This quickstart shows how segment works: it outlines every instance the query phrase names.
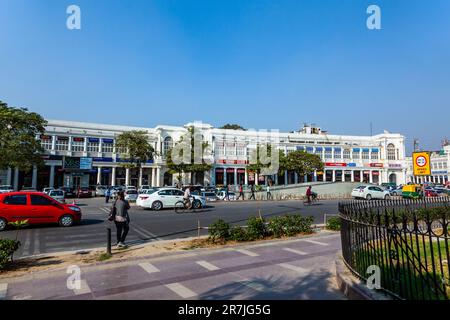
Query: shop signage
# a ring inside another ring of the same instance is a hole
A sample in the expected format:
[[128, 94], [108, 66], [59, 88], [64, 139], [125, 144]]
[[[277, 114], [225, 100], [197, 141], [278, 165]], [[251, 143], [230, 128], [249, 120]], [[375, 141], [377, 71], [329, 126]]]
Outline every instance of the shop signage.
[[234, 170], [236, 169], [232, 168], [228, 168], [226, 169], [227, 173], [234, 173]]
[[113, 158], [96, 157], [95, 157], [94, 156], [93, 161], [98, 162], [113, 162]]
[[374, 167], [381, 168], [383, 167], [383, 164], [381, 163], [370, 163], [370, 167]]
[[245, 169], [238, 169], [237, 172], [240, 173], [245, 173]]
[[372, 175], [378, 176], [379, 174], [379, 172], [378, 171], [374, 171], [373, 170]]
[[103, 143], [108, 144], [113, 144], [114, 142], [114, 140], [112, 139], [108, 139], [104, 138], [103, 140], [102, 138]]
[[40, 138], [42, 140], [52, 140], [52, 137], [47, 135], [41, 135]]
[[402, 168], [402, 165], [400, 164], [389, 164], [389, 168]]
[[444, 170], [440, 171], [432, 171], [433, 176], [434, 175], [437, 175], [444, 174], [444, 175], [448, 173], [448, 171]]
[[357, 167], [357, 164], [355, 163], [348, 163], [347, 166], [350, 167]]
[[330, 167], [345, 167], [348, 165], [345, 163], [325, 163], [325, 166]]
[[430, 153], [428, 152], [414, 152], [413, 155], [413, 168], [414, 176], [426, 176], [431, 175], [430, 157]]
[[84, 138], [80, 137], [74, 137], [71, 139], [75, 142], [84, 142]]
[[64, 157], [63, 166], [64, 169], [80, 169], [80, 158], [74, 157]]
[[68, 141], [69, 139], [69, 137], [65, 136], [58, 136], [57, 139], [59, 141]]
[[222, 168], [217, 168], [215, 169], [216, 173], [223, 173], [224, 171], [224, 169]]
[[363, 174], [370, 174], [370, 171], [363, 171]]
[[98, 143], [99, 142], [99, 138], [94, 138], [90, 137], [89, 139], [88, 137], [88, 141], [91, 143]]
[[246, 160], [233, 160], [223, 159], [219, 159], [221, 160], [217, 160], [216, 163], [225, 164], [246, 164], [249, 162]]
[[83, 170], [91, 170], [92, 168], [92, 164], [93, 160], [92, 158], [84, 157], [82, 158], [80, 158], [80, 166], [79, 168]]

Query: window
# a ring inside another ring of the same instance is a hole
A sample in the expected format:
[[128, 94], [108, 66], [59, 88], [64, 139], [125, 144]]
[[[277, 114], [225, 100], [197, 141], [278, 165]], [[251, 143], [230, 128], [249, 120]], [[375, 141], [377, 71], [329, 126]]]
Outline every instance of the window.
[[168, 196], [172, 195], [172, 191], [170, 190], [162, 190], [164, 191], [160, 191], [158, 194], [158, 195], [163, 196]]
[[349, 149], [344, 149], [343, 154], [343, 158], [345, 159], [349, 159], [351, 158], [351, 154]]
[[52, 205], [53, 203], [53, 201], [45, 197], [38, 195], [30, 195], [31, 201], [31, 205], [40, 206], [45, 206]]
[[325, 152], [325, 159], [331, 159], [332, 157], [332, 150], [330, 149], [326, 149]]
[[13, 195], [5, 197], [4, 204], [13, 205], [26, 205], [27, 203], [26, 195]]
[[228, 156], [232, 156], [236, 155], [236, 153], [235, 144], [233, 143], [227, 143], [226, 148], [226, 155]]
[[99, 142], [88, 142], [87, 149], [88, 152], [98, 152], [99, 150]]
[[362, 154], [362, 159], [367, 160], [371, 157], [369, 157], [369, 152], [367, 151], [363, 151]]
[[341, 149], [335, 149], [334, 154], [334, 158], [337, 159], [341, 159], [342, 157]]
[[169, 136], [164, 139], [163, 150], [163, 154], [166, 155], [167, 155], [167, 154], [172, 147], [173, 145], [173, 141], [171, 137]]
[[224, 154], [224, 145], [220, 143], [219, 145], [219, 143], [215, 145], [215, 154], [219, 156], [223, 156]]
[[361, 159], [361, 153], [358, 151], [353, 151], [353, 159]]
[[52, 150], [52, 137], [50, 136], [41, 136], [41, 146], [46, 150]]
[[371, 155], [372, 160], [378, 160], [379, 159], [379, 155], [378, 152], [372, 152], [372, 157]]
[[102, 145], [102, 152], [105, 153], [111, 153], [113, 152], [114, 144], [112, 143], [107, 143], [103, 142]]
[[244, 156], [245, 154], [246, 149], [246, 145], [244, 144], [238, 144], [237, 147], [237, 155], [240, 156]]
[[75, 152], [80, 152], [84, 151], [84, 138], [82, 138], [74, 137], [72, 140], [71, 150]]
[[387, 159], [390, 160], [396, 160], [396, 153], [395, 146], [393, 144], [389, 144], [387, 147]]
[[67, 137], [57, 137], [55, 148], [58, 151], [68, 151], [69, 143], [69, 138]]

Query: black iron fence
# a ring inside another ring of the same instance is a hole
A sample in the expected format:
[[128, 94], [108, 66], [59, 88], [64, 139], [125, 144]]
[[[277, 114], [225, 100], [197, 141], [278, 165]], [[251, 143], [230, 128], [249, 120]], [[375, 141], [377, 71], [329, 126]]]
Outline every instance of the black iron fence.
[[341, 236], [343, 257], [346, 264], [355, 275], [366, 281], [375, 269], [380, 272], [381, 290], [396, 298], [412, 300], [450, 300], [450, 257], [449, 253], [450, 239], [450, 198], [434, 198], [421, 200], [356, 201], [340, 203], [339, 208], [341, 220]]

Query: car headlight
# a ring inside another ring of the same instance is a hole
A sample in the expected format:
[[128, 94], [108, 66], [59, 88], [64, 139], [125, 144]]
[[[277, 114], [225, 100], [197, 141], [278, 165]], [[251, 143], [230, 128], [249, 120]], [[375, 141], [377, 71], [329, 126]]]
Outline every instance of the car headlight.
[[81, 210], [81, 209], [77, 207], [69, 206], [69, 209], [73, 210], [71, 211], [80, 212]]

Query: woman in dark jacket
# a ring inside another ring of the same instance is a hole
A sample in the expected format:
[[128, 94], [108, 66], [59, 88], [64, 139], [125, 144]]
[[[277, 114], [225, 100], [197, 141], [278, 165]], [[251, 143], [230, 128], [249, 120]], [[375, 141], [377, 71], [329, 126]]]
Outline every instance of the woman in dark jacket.
[[124, 192], [120, 192], [118, 195], [118, 199], [114, 202], [113, 206], [115, 209], [115, 214], [114, 221], [116, 226], [117, 232], [117, 246], [121, 248], [126, 247], [125, 242], [126, 237], [129, 231], [129, 226], [130, 220], [128, 212], [130, 208], [129, 202], [125, 200]]

